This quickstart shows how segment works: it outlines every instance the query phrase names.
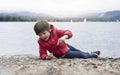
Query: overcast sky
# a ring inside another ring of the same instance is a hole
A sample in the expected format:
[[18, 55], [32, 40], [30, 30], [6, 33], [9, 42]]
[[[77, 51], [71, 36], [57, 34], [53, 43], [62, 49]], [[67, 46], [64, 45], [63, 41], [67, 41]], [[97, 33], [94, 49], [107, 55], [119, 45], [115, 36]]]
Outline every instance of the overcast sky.
[[70, 15], [74, 13], [75, 14], [81, 14], [94, 11], [105, 11], [116, 10], [120, 10], [120, 0], [0, 0], [0, 11], [8, 11], [12, 12], [17, 11], [29, 11], [33, 12], [40, 13], [50, 14], [56, 16], [66, 15]]

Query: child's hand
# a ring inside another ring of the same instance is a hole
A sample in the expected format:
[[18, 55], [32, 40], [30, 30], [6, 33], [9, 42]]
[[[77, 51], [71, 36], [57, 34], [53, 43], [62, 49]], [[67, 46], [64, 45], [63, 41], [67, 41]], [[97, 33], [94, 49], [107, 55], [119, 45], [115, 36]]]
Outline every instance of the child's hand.
[[51, 60], [51, 59], [55, 58], [51, 52], [46, 58], [47, 60]]
[[68, 37], [68, 35], [66, 35], [62, 36], [62, 37], [58, 39], [57, 46], [61, 43], [65, 41]]

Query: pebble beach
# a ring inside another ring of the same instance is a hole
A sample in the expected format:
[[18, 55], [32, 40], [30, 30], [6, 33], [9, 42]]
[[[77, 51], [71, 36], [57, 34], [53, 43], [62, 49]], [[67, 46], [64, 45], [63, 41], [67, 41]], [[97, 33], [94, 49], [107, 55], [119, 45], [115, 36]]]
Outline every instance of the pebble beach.
[[0, 59], [0, 75], [120, 75], [120, 58], [108, 58], [110, 57], [102, 58], [103, 57], [96, 58], [84, 59], [80, 58], [66, 59], [59, 59], [55, 58], [51, 60], [43, 60], [39, 59], [39, 57], [31, 55], [15, 55], [13, 56], [1, 56]]

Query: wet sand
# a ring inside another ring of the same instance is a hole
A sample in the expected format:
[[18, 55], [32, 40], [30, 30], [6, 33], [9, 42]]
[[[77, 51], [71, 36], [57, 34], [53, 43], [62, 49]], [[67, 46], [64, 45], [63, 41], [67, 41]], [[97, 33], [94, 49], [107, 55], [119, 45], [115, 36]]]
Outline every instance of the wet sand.
[[50, 60], [42, 60], [38, 58], [40, 57], [29, 55], [15, 55], [13, 56], [1, 56], [0, 59], [0, 75], [120, 75], [120, 58], [104, 58], [100, 57], [98, 58], [82, 59], [77, 58], [71, 59], [55, 59], [57, 58]]

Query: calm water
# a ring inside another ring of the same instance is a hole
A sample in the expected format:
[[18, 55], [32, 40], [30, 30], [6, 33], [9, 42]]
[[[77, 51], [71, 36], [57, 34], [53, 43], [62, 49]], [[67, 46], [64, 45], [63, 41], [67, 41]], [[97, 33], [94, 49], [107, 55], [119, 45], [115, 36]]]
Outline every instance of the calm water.
[[[84, 51], [89, 52], [97, 50], [100, 50], [102, 52], [101, 56], [104, 57], [120, 57], [120, 23], [118, 22], [90, 22], [86, 23], [76, 22], [52, 22], [55, 26], [61, 29], [68, 29], [72, 31], [73, 33], [73, 37], [65, 42], [69, 43], [79, 49]], [[20, 55], [29, 54], [38, 56], [38, 47], [37, 40], [38, 36], [36, 36], [33, 30], [33, 25], [34, 27], [35, 22], [0, 22], [0, 55]]]

